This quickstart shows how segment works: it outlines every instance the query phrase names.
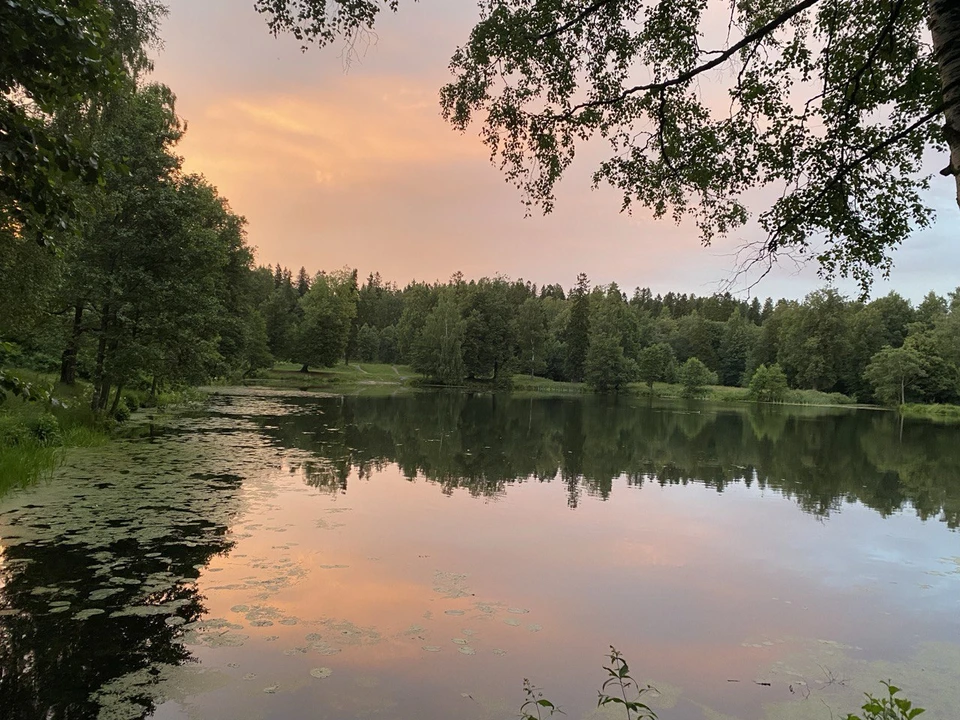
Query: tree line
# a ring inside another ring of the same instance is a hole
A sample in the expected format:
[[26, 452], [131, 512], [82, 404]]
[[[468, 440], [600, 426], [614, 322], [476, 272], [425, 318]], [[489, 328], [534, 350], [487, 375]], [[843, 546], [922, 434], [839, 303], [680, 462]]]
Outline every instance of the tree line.
[[467, 281], [458, 273], [445, 283], [412, 282], [402, 288], [371, 273], [361, 285], [356, 270], [345, 269], [311, 276], [302, 268], [295, 279], [288, 269], [270, 266], [254, 269], [257, 297], [251, 301], [263, 314], [271, 356], [308, 367], [355, 362], [405, 363], [435, 383], [457, 385], [467, 381], [506, 385], [517, 372], [558, 381], [585, 382], [600, 392], [619, 392], [629, 383], [679, 382], [694, 390], [710, 384], [748, 387], [757, 400], [781, 400], [788, 387], [844, 394], [860, 401], [949, 403], [960, 400], [960, 289], [944, 297], [931, 292], [916, 306], [895, 292], [868, 302], [848, 298], [831, 288], [814, 291], [802, 300], [742, 299], [728, 293], [699, 296], [671, 292], [654, 295], [649, 288], [637, 288], [630, 296], [614, 284], [592, 287], [583, 273], [569, 291], [557, 284], [542, 285], [499, 277]]
[[[185, 172], [174, 148], [185, 132], [171, 88], [147, 80], [150, 48], [159, 42], [156, 32], [165, 7], [152, 0], [112, 0], [76, 8], [30, 3], [5, 10], [4, 37], [11, 41], [0, 53], [0, 75], [6, 88], [34, 101], [33, 111], [11, 103], [4, 106], [0, 182], [0, 339], [11, 341], [0, 353], [0, 365], [23, 359], [46, 370], [58, 370], [61, 382], [73, 385], [79, 376], [93, 383], [91, 406], [97, 412], [118, 412], [125, 388], [148, 387], [155, 393], [167, 384], [190, 383], [271, 363], [264, 321], [250, 301], [254, 257], [245, 239], [245, 222], [203, 176]], [[45, 38], [66, 55], [58, 60], [64, 76], [52, 79], [47, 65], [57, 58], [34, 58], [40, 67], [28, 65], [22, 54]], [[79, 178], [78, 164], [91, 170], [92, 179]], [[28, 163], [27, 150], [47, 154]]]

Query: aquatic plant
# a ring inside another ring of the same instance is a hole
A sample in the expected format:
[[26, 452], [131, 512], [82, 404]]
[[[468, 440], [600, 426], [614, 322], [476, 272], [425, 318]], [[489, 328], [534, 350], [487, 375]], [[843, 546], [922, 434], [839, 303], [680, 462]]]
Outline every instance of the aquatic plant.
[[543, 720], [552, 716], [557, 713], [565, 714], [559, 707], [544, 697], [541, 689], [534, 686], [526, 677], [523, 682], [524, 692], [526, 699], [520, 708], [520, 716], [521, 720]]
[[842, 720], [912, 720], [926, 711], [922, 708], [914, 707], [910, 700], [897, 696], [902, 690], [888, 681], [881, 682], [887, 689], [887, 696], [876, 697], [866, 692], [866, 700], [861, 709], [863, 715], [848, 714]]
[[[621, 652], [611, 645], [609, 656], [609, 665], [604, 666], [607, 677], [598, 693], [598, 708], [608, 705], [621, 705], [624, 709], [628, 720], [658, 720], [658, 714], [643, 701], [644, 695], [656, 691], [650, 684], [642, 686], [631, 676], [629, 667]], [[915, 707], [911, 701], [899, 696], [901, 689], [888, 681], [882, 681], [888, 693], [879, 697], [866, 693], [866, 700], [861, 708], [862, 715], [849, 713], [840, 720], [913, 720], [926, 711], [922, 708]], [[520, 708], [520, 720], [544, 720], [557, 713], [566, 714], [551, 701], [545, 698], [541, 689], [534, 686], [527, 678], [523, 680], [523, 689], [526, 698]], [[608, 689], [614, 693], [608, 695]]]
[[[630, 674], [628, 663], [624, 660], [622, 654], [611, 644], [610, 649], [610, 665], [603, 668], [608, 675], [599, 692], [598, 707], [610, 704], [622, 705], [626, 712], [628, 720], [648, 718], [652, 720], [657, 720], [657, 715], [649, 706], [642, 702], [643, 695], [654, 690], [650, 685], [641, 687]], [[609, 687], [619, 691], [619, 696], [606, 694]]]

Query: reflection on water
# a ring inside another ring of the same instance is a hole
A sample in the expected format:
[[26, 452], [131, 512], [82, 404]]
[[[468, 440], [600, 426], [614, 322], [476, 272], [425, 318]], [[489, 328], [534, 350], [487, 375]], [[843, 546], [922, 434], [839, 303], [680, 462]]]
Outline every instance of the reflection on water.
[[292, 401], [298, 412], [261, 420], [264, 431], [282, 445], [311, 451], [317, 457], [303, 464], [311, 484], [344, 490], [351, 471], [366, 479], [388, 463], [396, 463], [407, 478], [423, 476], [442, 485], [446, 493], [461, 487], [476, 495], [497, 496], [516, 480], [559, 481], [567, 485], [569, 506], [576, 507], [582, 493], [609, 498], [615, 478], [625, 477], [628, 483], [684, 484], [695, 481], [722, 492], [730, 483], [756, 484], [793, 498], [805, 511], [826, 516], [845, 500], [858, 501], [887, 516], [909, 503], [921, 518], [939, 517], [953, 529], [960, 523], [960, 457], [958, 428], [921, 422], [901, 423], [892, 413], [806, 408], [783, 409], [752, 406], [739, 410], [645, 403], [641, 400], [615, 402], [597, 398], [520, 400], [501, 396], [436, 393], [390, 398], [346, 398]]
[[53, 481], [4, 498], [0, 507], [0, 714], [4, 718], [195, 718], [516, 717], [522, 677], [531, 677], [573, 717], [608, 717], [591, 709], [606, 645], [617, 643], [641, 679], [655, 681], [662, 720], [832, 717], [857, 707], [862, 692], [891, 676], [937, 718], [960, 706], [955, 677], [960, 658], [960, 455], [955, 428], [899, 421], [890, 414], [852, 411], [731, 409], [580, 398], [553, 400], [437, 393], [378, 398], [245, 393], [217, 395], [208, 415], [176, 418], [162, 432], [73, 455]]

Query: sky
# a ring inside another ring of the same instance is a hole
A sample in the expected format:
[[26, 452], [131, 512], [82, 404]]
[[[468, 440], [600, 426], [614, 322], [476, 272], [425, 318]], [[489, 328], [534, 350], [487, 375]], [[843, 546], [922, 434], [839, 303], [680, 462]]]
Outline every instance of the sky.
[[[440, 118], [438, 91], [449, 78], [447, 63], [478, 17], [471, 0], [427, 0], [402, 4], [400, 13], [381, 17], [373, 43], [358, 48], [360, 56], [347, 67], [342, 46], [303, 51], [292, 37], [273, 38], [251, 0], [168, 0], [169, 14], [162, 27], [163, 47], [157, 51], [153, 80], [169, 85], [178, 97], [178, 111], [189, 127], [179, 148], [188, 171], [204, 174], [248, 221], [248, 236], [259, 264], [281, 264], [295, 271], [304, 265], [310, 273], [348, 266], [404, 284], [412, 280], [444, 281], [459, 270], [468, 278], [499, 275], [570, 287], [582, 271], [596, 284], [615, 282], [629, 293], [636, 286], [701, 295], [725, 289], [733, 276], [737, 248], [752, 237], [749, 229], [704, 249], [694, 225], [653, 219], [649, 212], [620, 213], [620, 195], [609, 187], [591, 191], [590, 178], [597, 155], [589, 147], [568, 171], [557, 192], [556, 210], [549, 215], [527, 214], [520, 195], [492, 163], [474, 127], [461, 135]], [[936, 176], [929, 200], [939, 216], [935, 226], [917, 234], [894, 255], [895, 271], [874, 283], [874, 297], [894, 290], [918, 302], [930, 289], [944, 294], [960, 285], [960, 221], [951, 182]], [[813, 267], [779, 266], [749, 292], [759, 296], [799, 298], [825, 284]], [[856, 294], [854, 283], [835, 282], [841, 291]], [[743, 281], [734, 287], [748, 297]]]

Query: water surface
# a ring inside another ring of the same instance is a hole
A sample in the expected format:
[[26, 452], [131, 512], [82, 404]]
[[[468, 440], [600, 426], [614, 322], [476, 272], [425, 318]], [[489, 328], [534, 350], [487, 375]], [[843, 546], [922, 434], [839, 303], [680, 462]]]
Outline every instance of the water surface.
[[827, 719], [857, 708], [863, 693], [891, 677], [935, 717], [949, 718], [960, 703], [960, 450], [958, 429], [868, 411], [745, 409], [577, 398], [563, 400], [437, 393], [376, 397], [320, 397], [303, 393], [231, 391], [214, 396], [207, 411], [176, 416], [106, 448], [72, 452], [52, 480], [0, 499], [0, 716], [7, 718], [465, 718], [515, 718], [527, 676], [573, 718], [617, 716], [593, 709], [608, 644], [623, 651], [639, 680], [656, 686], [655, 706], [663, 720]]

